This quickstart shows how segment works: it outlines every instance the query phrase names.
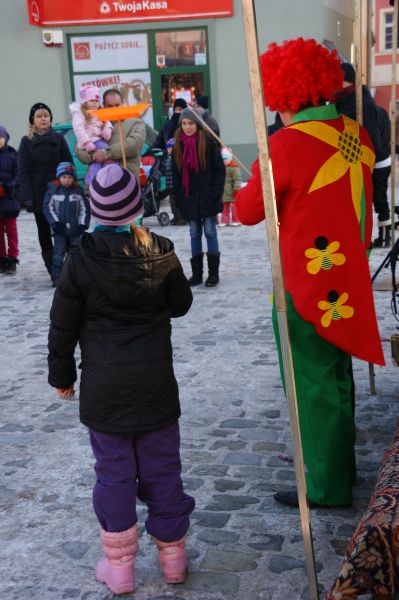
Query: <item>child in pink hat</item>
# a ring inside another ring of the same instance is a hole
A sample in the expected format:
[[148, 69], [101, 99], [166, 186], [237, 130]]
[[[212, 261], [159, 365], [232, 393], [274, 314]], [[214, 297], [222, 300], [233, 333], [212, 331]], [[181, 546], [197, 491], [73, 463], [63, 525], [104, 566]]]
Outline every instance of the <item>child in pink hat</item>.
[[[72, 116], [72, 125], [77, 138], [77, 145], [79, 149], [83, 149], [89, 152], [94, 152], [98, 149], [108, 148], [107, 142], [110, 140], [113, 130], [113, 125], [108, 121], [101, 121], [91, 114], [89, 110], [96, 110], [100, 108], [100, 88], [90, 85], [80, 87], [79, 95], [81, 103], [75, 102], [70, 105], [70, 109]], [[90, 165], [85, 182], [90, 184], [95, 175], [102, 165], [99, 163], [94, 162]]]

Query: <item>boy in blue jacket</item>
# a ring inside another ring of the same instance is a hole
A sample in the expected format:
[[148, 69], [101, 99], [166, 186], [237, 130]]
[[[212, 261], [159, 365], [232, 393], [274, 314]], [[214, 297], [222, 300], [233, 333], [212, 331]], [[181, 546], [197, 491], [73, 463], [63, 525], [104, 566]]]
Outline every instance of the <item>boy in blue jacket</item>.
[[76, 181], [76, 172], [72, 163], [62, 161], [57, 168], [56, 175], [57, 179], [53, 182], [49, 183], [47, 192], [43, 201], [43, 212], [51, 228], [54, 238], [54, 245], [51, 275], [53, 287], [56, 287], [61, 271], [63, 262], [66, 254], [73, 243], [89, 226], [90, 220], [90, 211], [85, 199], [83, 190]]

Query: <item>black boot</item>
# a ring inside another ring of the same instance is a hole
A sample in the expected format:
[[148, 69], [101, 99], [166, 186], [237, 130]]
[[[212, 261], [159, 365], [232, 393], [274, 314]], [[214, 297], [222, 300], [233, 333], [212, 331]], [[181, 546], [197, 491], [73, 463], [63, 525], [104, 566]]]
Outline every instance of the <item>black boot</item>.
[[205, 287], [212, 287], [218, 284], [219, 280], [219, 271], [220, 257], [220, 253], [207, 253], [207, 258], [209, 275], [205, 283]]
[[373, 244], [374, 248], [380, 248], [383, 246], [384, 238], [384, 227], [379, 227], [378, 230], [378, 237], [373, 240]]
[[17, 258], [11, 257], [6, 258], [7, 261], [5, 270], [5, 274], [14, 275], [16, 272], [16, 267], [18, 263], [19, 262]]
[[385, 248], [389, 248], [391, 245], [391, 226], [387, 226], [386, 228], [385, 226], [385, 231], [384, 246]]
[[190, 259], [193, 275], [188, 281], [191, 287], [201, 284], [203, 280], [203, 253], [202, 253], [195, 256]]
[[377, 248], [385, 247], [386, 248], [390, 247], [391, 243], [391, 223], [390, 219], [379, 223], [378, 236], [373, 242], [374, 247]]
[[53, 257], [53, 250], [48, 250], [46, 251], [42, 251], [42, 257], [46, 268], [50, 276], [51, 276], [52, 263]]
[[7, 258], [8, 257], [0, 257], [0, 273], [4, 273], [6, 272]]

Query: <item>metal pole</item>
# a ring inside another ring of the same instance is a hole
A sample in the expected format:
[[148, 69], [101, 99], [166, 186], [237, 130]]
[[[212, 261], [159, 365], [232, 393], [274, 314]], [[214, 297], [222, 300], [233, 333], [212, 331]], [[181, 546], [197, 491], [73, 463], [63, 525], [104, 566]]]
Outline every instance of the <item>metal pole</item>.
[[310, 512], [307, 504], [305, 470], [304, 465], [300, 432], [294, 373], [287, 317], [287, 308], [280, 252], [278, 224], [273, 177], [268, 145], [267, 126], [261, 81], [254, 0], [242, 0], [253, 107], [257, 138], [262, 186], [265, 210], [267, 233], [274, 289], [274, 301], [276, 306], [283, 362], [286, 392], [289, 408], [292, 440], [294, 449], [294, 460], [302, 531], [310, 596], [311, 600], [319, 600], [311, 526]]
[[397, 62], [398, 18], [398, 0], [394, 0], [393, 21], [392, 48], [392, 67], [391, 90], [391, 108], [390, 112], [391, 124], [391, 247], [392, 249], [395, 242], [395, 162], [396, 158], [395, 151], [396, 107], [396, 80]]

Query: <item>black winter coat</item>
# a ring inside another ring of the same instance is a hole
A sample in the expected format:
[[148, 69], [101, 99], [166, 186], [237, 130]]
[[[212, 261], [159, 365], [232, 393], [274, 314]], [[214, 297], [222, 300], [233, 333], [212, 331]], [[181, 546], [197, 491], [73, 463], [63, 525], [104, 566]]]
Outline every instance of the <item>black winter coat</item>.
[[49, 384], [57, 388], [69, 388], [76, 380], [74, 351], [78, 341], [81, 349], [80, 418], [83, 424], [101, 432], [134, 435], [156, 430], [176, 421], [180, 415], [178, 388], [173, 371], [170, 318], [183, 316], [191, 308], [192, 294], [171, 240], [152, 234], [149, 250], [137, 244], [130, 233], [98, 232], [81, 236], [78, 246], [72, 248], [65, 261], [50, 313], [51, 322], [49, 334]]
[[48, 183], [56, 178], [56, 170], [59, 163], [64, 161], [73, 163], [72, 157], [64, 137], [50, 128], [48, 132], [42, 135], [35, 133], [32, 141], [26, 135], [22, 138], [18, 152], [18, 172], [19, 192], [22, 205], [33, 212], [42, 212], [42, 203], [47, 190]]
[[14, 149], [8, 146], [5, 146], [0, 149], [0, 186], [2, 190], [0, 193], [0, 218], [13, 218], [17, 217], [20, 211], [20, 205], [14, 194], [14, 188], [17, 178], [17, 154]]
[[166, 122], [158, 134], [156, 139], [152, 147], [162, 149], [166, 154], [167, 150], [166, 144], [168, 140], [173, 137], [179, 125], [180, 113], [173, 113], [172, 117]]
[[222, 198], [225, 184], [226, 171], [218, 145], [207, 137], [206, 156], [206, 169], [202, 170], [200, 167], [198, 172], [190, 171], [189, 196], [185, 196], [182, 179], [182, 171], [178, 170], [174, 159], [172, 159], [172, 168], [173, 190], [178, 208], [179, 208], [182, 218], [186, 220], [196, 220], [202, 218], [216, 215], [223, 210]]
[[58, 180], [48, 185], [48, 189], [43, 201], [43, 214], [53, 231], [55, 223], [59, 222], [65, 225], [64, 231], [64, 235], [69, 236], [76, 236], [80, 234], [79, 226], [83, 225], [85, 229], [88, 229], [90, 222], [90, 209], [88, 203], [85, 198], [83, 189], [75, 183], [75, 185], [68, 187], [61, 185]]
[[[363, 85], [362, 90], [363, 116], [363, 124], [370, 136], [376, 155], [376, 163], [386, 157], [381, 157], [381, 143], [377, 123], [377, 110], [375, 102], [367, 86]], [[354, 92], [340, 99], [335, 103], [338, 112], [351, 118], [356, 120], [356, 93]]]

